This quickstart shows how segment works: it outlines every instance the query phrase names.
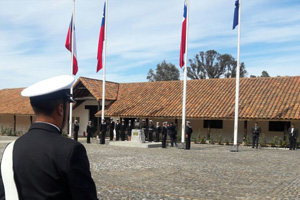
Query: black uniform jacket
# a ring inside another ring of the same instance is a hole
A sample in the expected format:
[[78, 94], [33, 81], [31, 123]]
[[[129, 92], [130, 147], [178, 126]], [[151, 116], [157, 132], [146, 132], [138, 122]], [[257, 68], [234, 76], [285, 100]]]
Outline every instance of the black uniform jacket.
[[165, 137], [167, 136], [168, 127], [164, 126], [163, 125], [162, 132], [162, 136]]
[[174, 125], [170, 125], [168, 128], [168, 132], [169, 136], [175, 136], [176, 134], [176, 127]]
[[87, 129], [86, 130], [87, 134], [91, 134], [92, 132], [92, 126], [91, 125], [87, 125]]
[[161, 126], [156, 126], [155, 129], [156, 134], [157, 133], [161, 133]]
[[74, 124], [74, 132], [78, 132], [79, 130], [79, 125], [78, 124]]
[[113, 131], [115, 128], [115, 122], [113, 120], [110, 124], [110, 132], [113, 133]]
[[261, 127], [257, 126], [255, 131], [255, 127], [252, 127], [251, 132], [254, 134], [252, 135], [256, 135], [259, 136], [261, 132]]
[[105, 123], [101, 123], [100, 126], [101, 133], [106, 133], [107, 129], [107, 124]]
[[116, 129], [115, 127], [117, 133], [118, 132], [119, 132], [121, 128], [121, 124], [120, 123], [116, 123]]
[[187, 133], [188, 137], [192, 137], [191, 136], [193, 132], [193, 129], [191, 127], [187, 126], [186, 129], [186, 135]]
[[149, 133], [153, 133], [155, 128], [153, 124], [150, 124], [148, 127], [148, 129]]
[[[97, 199], [96, 187], [91, 175], [89, 162], [85, 148], [81, 143], [62, 136], [57, 128], [49, 124], [43, 123], [34, 123], [31, 126], [29, 131], [15, 142], [13, 153], [13, 165], [15, 180], [19, 194], [19, 199], [34, 200], [88, 200], [93, 200]], [[0, 177], [0, 199], [4, 200], [5, 196], [3, 186], [2, 177]]]
[[293, 137], [297, 139], [298, 137], [298, 129], [296, 128], [295, 127], [293, 133], [291, 133], [292, 129], [293, 128], [289, 128], [288, 131], [290, 137], [292, 137], [293, 134]]
[[132, 124], [128, 124], [128, 126], [126, 128], [127, 131], [127, 135], [131, 136], [132, 128], [133, 130], [133, 125]]

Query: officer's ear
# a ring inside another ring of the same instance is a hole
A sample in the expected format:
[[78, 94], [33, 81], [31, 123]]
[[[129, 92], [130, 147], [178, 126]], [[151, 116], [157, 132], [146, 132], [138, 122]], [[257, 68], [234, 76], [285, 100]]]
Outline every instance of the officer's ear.
[[57, 115], [62, 116], [63, 116], [64, 112], [64, 108], [63, 103], [59, 103], [57, 109], [56, 108]]

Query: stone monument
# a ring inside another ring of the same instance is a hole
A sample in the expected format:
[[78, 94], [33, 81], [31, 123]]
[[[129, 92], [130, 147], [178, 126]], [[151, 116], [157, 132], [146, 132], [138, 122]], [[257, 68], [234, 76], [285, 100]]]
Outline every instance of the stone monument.
[[132, 129], [131, 140], [131, 142], [134, 142], [145, 143], [145, 137], [144, 130], [142, 129]]

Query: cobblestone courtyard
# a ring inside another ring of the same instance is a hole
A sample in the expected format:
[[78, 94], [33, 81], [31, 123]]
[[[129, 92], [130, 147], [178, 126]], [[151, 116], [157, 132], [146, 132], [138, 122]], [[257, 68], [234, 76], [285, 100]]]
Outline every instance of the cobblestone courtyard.
[[[92, 175], [96, 183], [99, 199], [300, 199], [300, 150], [295, 151], [291, 151], [279, 149], [254, 149], [247, 147], [240, 147], [241, 151], [237, 153], [229, 152], [230, 147], [226, 146], [193, 144], [190, 151], [174, 148], [160, 149], [162, 148], [147, 149], [124, 147], [117, 147], [113, 146], [96, 144], [96, 140], [92, 140], [92, 144], [87, 144], [82, 140], [87, 150], [90, 162]], [[11, 138], [5, 137], [0, 139], [1, 157], [4, 147]]]

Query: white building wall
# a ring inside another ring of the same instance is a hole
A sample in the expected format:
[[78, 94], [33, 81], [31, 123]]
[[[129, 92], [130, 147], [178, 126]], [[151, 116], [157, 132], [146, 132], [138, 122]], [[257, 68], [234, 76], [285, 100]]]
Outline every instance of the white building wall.
[[[31, 124], [30, 120], [30, 116], [18, 116], [17, 114], [16, 119], [16, 131], [21, 133], [23, 134], [27, 132], [28, 131]], [[14, 129], [14, 115], [0, 115], [0, 126], [1, 130], [6, 129]], [[33, 116], [33, 123], [35, 120], [35, 116]]]
[[13, 129], [14, 127], [14, 115], [0, 115], [0, 126], [1, 130], [4, 129]]
[[[79, 136], [83, 136], [83, 132], [87, 131], [86, 130], [87, 125], [89, 120], [89, 110], [84, 108], [86, 107], [84, 106], [98, 106], [98, 102], [94, 100], [89, 100], [84, 102], [80, 105], [74, 110], [73, 111], [73, 118], [75, 119], [79, 117], [79, 130], [78, 134]], [[72, 129], [73, 131], [73, 126], [74, 122], [72, 124]]]
[[16, 119], [16, 130], [17, 132], [21, 132], [23, 134], [27, 132], [28, 131], [31, 124], [30, 120], [30, 116], [17, 116]]

